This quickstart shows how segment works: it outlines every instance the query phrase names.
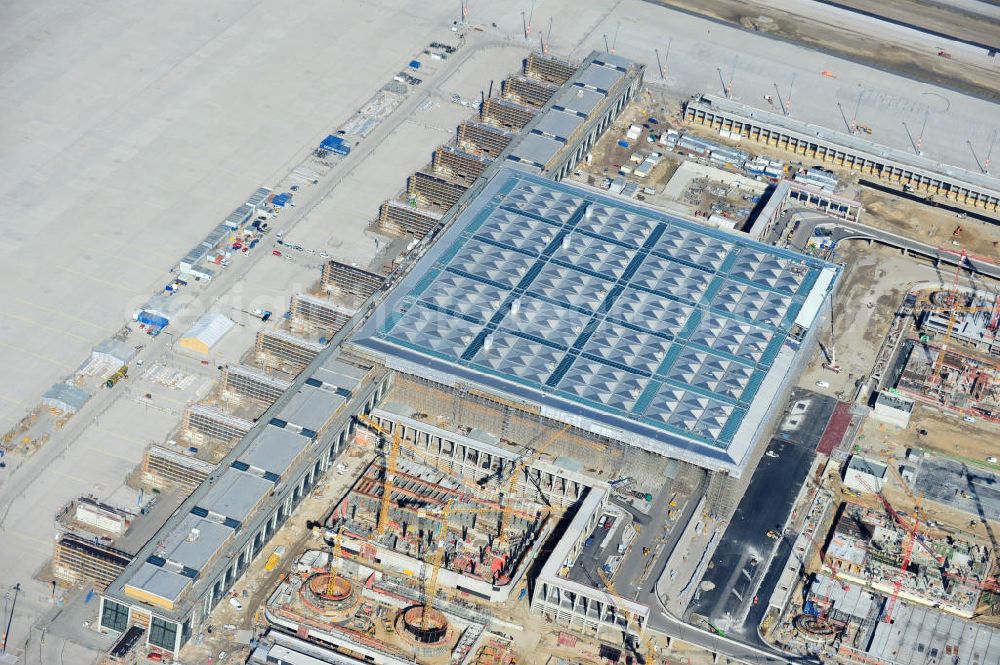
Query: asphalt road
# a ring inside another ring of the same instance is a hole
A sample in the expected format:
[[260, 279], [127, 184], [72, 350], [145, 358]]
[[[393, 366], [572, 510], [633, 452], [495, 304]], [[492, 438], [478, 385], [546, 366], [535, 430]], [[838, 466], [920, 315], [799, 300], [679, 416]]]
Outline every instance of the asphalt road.
[[[815, 440], [795, 443], [773, 438], [754, 474], [749, 486], [712, 557], [709, 569], [687, 610], [688, 617], [698, 614], [725, 630], [749, 636], [756, 636], [756, 625], [744, 624], [743, 619], [755, 596], [775, 550], [776, 542], [766, 534], [770, 531], [782, 531], [815, 456]], [[712, 589], [704, 590], [705, 583], [713, 585]]]
[[953, 251], [928, 245], [899, 235], [862, 224], [837, 220], [823, 215], [813, 209], [804, 209], [790, 210], [801, 215], [802, 221], [793, 238], [792, 246], [797, 249], [802, 249], [815, 230], [819, 226], [832, 228], [832, 240], [835, 245], [842, 241], [853, 239], [870, 240], [928, 258], [933, 261], [953, 265], [963, 264], [970, 271], [1000, 280], [1000, 265], [977, 258], [967, 257], [963, 259], [960, 254]]

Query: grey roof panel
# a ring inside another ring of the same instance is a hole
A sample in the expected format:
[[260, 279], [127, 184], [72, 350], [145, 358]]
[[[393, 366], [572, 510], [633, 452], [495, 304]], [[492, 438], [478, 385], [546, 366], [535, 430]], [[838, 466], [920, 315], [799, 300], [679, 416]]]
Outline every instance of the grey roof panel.
[[337, 393], [335, 387], [331, 386], [316, 387], [306, 384], [294, 395], [283, 409], [279, 412], [277, 417], [287, 422], [315, 432], [320, 432], [346, 402], [346, 396]]
[[517, 161], [522, 161], [543, 167], [555, 156], [564, 144], [551, 138], [536, 134], [526, 134], [513, 150], [508, 158]]
[[275, 487], [272, 482], [251, 474], [228, 467], [197, 506], [210, 512], [242, 522], [249, 517], [260, 502]]
[[310, 439], [289, 429], [280, 428], [269, 424], [238, 459], [249, 466], [262, 472], [270, 472], [282, 477], [293, 461], [310, 443]]
[[199, 572], [219, 551], [233, 534], [233, 530], [221, 524], [193, 515], [187, 515], [176, 530], [169, 534], [157, 554], [171, 562], [180, 564]]
[[578, 86], [571, 86], [562, 90], [557, 96], [553, 104], [553, 109], [564, 109], [583, 116], [589, 116], [592, 111], [602, 103], [606, 95], [591, 89]]
[[574, 113], [563, 111], [553, 109], [544, 114], [534, 126], [534, 131], [565, 140], [569, 138], [577, 127], [583, 124], [585, 120]]
[[192, 582], [190, 578], [163, 568], [154, 565], [147, 562], [142, 564], [140, 568], [133, 574], [125, 586], [125, 595], [128, 596], [128, 588], [132, 587], [164, 599], [172, 603], [177, 602], [183, 592]]
[[596, 63], [592, 63], [581, 72], [577, 81], [587, 86], [605, 92], [609, 91], [625, 76], [625, 72], [619, 70], [614, 68], [600, 65]]

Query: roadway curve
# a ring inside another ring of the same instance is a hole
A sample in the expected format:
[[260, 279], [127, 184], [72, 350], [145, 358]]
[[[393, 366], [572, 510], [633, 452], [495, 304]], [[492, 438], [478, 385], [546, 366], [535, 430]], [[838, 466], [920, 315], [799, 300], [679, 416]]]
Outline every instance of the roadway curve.
[[809, 208], [793, 208], [786, 212], [790, 220], [798, 216], [802, 222], [794, 235], [792, 246], [797, 249], [804, 249], [806, 243], [817, 227], [833, 227], [831, 238], [835, 246], [845, 240], [859, 239], [878, 243], [927, 258], [937, 264], [961, 265], [972, 273], [1000, 280], [1000, 265], [988, 262], [980, 258], [967, 257], [963, 259], [959, 251], [936, 247], [919, 242], [891, 232], [878, 229], [863, 224], [836, 220]]

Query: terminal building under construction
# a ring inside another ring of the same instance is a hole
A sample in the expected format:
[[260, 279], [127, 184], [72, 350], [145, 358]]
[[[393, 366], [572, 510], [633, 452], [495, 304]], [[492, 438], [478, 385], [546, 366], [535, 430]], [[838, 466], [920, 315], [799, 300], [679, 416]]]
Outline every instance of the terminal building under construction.
[[[762, 444], [813, 341], [839, 274], [839, 267], [733, 233], [710, 229], [645, 206], [561, 182], [638, 91], [643, 67], [611, 54], [592, 53], [580, 66], [532, 55], [525, 70], [535, 81], [505, 84], [505, 99], [525, 104], [535, 112], [466, 190], [434, 194], [455, 204], [441, 215], [407, 216], [393, 204], [392, 223], [434, 230], [435, 242], [420, 243], [413, 260], [390, 279], [332, 261], [323, 266], [322, 290], [359, 299], [356, 314], [323, 345], [268, 329], [257, 336], [256, 359], [267, 366], [295, 370], [290, 384], [249, 368], [230, 366], [224, 376], [223, 395], [253, 398], [267, 409], [215, 467], [203, 469], [200, 484], [101, 595], [100, 628], [122, 634], [132, 625], [148, 626], [147, 645], [172, 656], [197, 632], [292, 512], [354, 438], [359, 419], [372, 420], [429, 451], [455, 476], [502, 473], [519, 464], [550, 505], [572, 507], [577, 513], [558, 550], [566, 560], [579, 551], [607, 499], [606, 482], [588, 478], [581, 457], [619, 460], [669, 457], [710, 473], [708, 510], [731, 511], [764, 448]], [[601, 630], [607, 593], [558, 577], [561, 560], [542, 567], [531, 607], [562, 624]], [[375, 505], [377, 469], [369, 469], [344, 507]], [[558, 436], [562, 465], [523, 460], [528, 450]], [[625, 632], [641, 633], [645, 610], [628, 603], [625, 613], [611, 622]], [[199, 477], [164, 448], [154, 457], [160, 472]], [[415, 486], [448, 485], [411, 468]], [[464, 155], [450, 153], [439, 162], [450, 169], [466, 167]], [[477, 572], [481, 586], [493, 587], [491, 575]], [[536, 534], [530, 515], [521, 528]], [[221, 421], [204, 422], [212, 435]]]

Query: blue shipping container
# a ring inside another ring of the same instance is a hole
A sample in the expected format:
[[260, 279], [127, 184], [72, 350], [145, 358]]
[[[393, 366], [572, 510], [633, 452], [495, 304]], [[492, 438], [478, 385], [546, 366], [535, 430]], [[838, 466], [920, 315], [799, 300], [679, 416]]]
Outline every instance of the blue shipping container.
[[415, 70], [420, 69], [421, 65], [420, 61], [416, 60], [411, 60], [409, 64], [410, 68]]
[[167, 318], [142, 309], [142, 311], [137, 315], [136, 320], [140, 323], [156, 327], [163, 328], [167, 326], [169, 322]]
[[335, 150], [337, 146], [343, 145], [343, 140], [340, 136], [334, 135], [329, 135], [320, 143], [320, 148], [324, 150]]

